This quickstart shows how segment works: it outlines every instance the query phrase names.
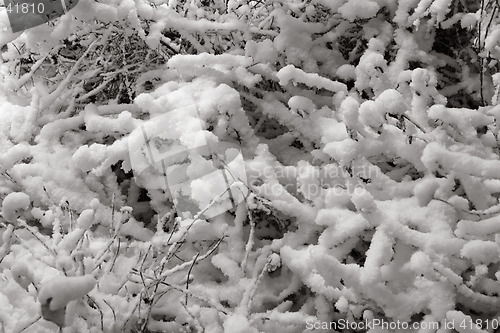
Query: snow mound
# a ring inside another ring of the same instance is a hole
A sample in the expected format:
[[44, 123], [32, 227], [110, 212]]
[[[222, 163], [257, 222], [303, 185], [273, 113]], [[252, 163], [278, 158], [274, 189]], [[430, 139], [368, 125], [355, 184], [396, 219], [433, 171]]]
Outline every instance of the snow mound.
[[380, 6], [375, 2], [367, 0], [363, 1], [354, 0], [350, 0], [338, 9], [339, 13], [346, 19], [350, 21], [354, 21], [356, 19], [364, 19], [374, 17], [377, 13], [380, 8]]
[[26, 211], [30, 203], [30, 199], [28, 195], [24, 193], [20, 192], [15, 192], [7, 195], [2, 202], [2, 214], [5, 219], [6, 220], [11, 223], [16, 223], [17, 219]]
[[91, 291], [95, 286], [97, 281], [95, 279], [92, 275], [86, 275], [82, 276], [75, 276], [71, 277], [61, 276], [57, 276], [42, 284], [38, 297], [39, 302], [42, 306], [47, 305], [53, 311], [64, 308], [69, 302], [77, 300], [83, 297]]

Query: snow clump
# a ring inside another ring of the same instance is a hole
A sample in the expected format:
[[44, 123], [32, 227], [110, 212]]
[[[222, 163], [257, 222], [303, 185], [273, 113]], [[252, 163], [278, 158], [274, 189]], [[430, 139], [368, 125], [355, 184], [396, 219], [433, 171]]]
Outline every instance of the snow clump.
[[16, 223], [17, 219], [26, 211], [30, 203], [30, 199], [28, 195], [22, 192], [15, 192], [7, 195], [2, 202], [2, 214], [5, 219], [6, 220], [11, 223]]

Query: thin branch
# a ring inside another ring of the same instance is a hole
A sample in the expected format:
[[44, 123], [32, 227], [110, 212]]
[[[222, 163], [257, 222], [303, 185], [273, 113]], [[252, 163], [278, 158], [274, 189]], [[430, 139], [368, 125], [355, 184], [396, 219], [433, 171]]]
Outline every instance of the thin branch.
[[[192, 265], [194, 261], [194, 259], [192, 260], [176, 266], [175, 267], [164, 272], [159, 276], [159, 279], [164, 279], [176, 272], [180, 271]], [[200, 261], [206, 258], [212, 254], [218, 247], [221, 243], [225, 237], [225, 236], [220, 238], [212, 248], [206, 253], [199, 258], [198, 261]]]
[[249, 218], [250, 224], [250, 231], [248, 239], [245, 250], [245, 254], [241, 264], [243, 271], [245, 271], [245, 269], [250, 252], [252, 249], [254, 243], [255, 227], [255, 221], [252, 216], [250, 210], [249, 208], [247, 214]]
[[176, 290], [189, 295], [189, 296], [197, 299], [201, 301], [205, 302], [218, 311], [222, 313], [227, 315], [228, 314], [227, 309], [224, 308], [221, 304], [214, 300], [206, 298], [189, 291], [178, 286], [167, 283], [168, 282], [161, 281], [160, 283], [164, 285], [166, 285]]
[[201, 324], [198, 318], [196, 318], [194, 314], [187, 308], [187, 306], [181, 303], [185, 310], [188, 314], [193, 320], [193, 323], [197, 331], [197, 332], [201, 333], [205, 332], [205, 330]]
[[92, 305], [89, 303], [89, 306], [93, 308], [95, 307], [91, 306], [94, 305], [99, 312], [100, 313], [100, 317], [101, 331], [105, 330], [104, 329], [103, 320], [104, 322], [104, 315], [98, 303], [89, 295], [87, 295], [88, 300], [92, 302]]
[[17, 332], [18, 333], [24, 332], [27, 329], [33, 325], [37, 322], [43, 317], [39, 316], [36, 319], [30, 323]]
[[109, 270], [111, 272], [113, 269], [117, 258], [119, 254], [121, 245], [121, 241], [119, 237], [118, 239], [118, 243], [114, 258], [113, 259], [112, 265], [111, 266]]
[[37, 239], [47, 250], [55, 255], [57, 255], [57, 252], [53, 249], [52, 249], [37, 235], [38, 231], [34, 230], [34, 228], [28, 225], [27, 224], [24, 220], [20, 219], [18, 219], [17, 222], [19, 223], [20, 227], [25, 229], [29, 231], [35, 239]]
[[271, 262], [271, 258], [269, 256], [265, 264], [257, 278], [253, 280], [253, 283], [249, 285], [249, 289], [246, 290], [242, 302], [246, 301], [245, 307], [242, 309], [245, 311], [246, 315], [248, 315], [250, 310], [252, 301], [254, 296], [263, 277], [267, 271], [270, 263]]
[[[189, 290], [189, 281], [191, 272], [196, 262], [196, 261], [200, 254], [200, 252], [198, 252], [195, 257], [192, 261], [192, 263], [189, 268], [187, 275], [186, 284], [186, 290]], [[185, 304], [187, 307], [188, 301], [188, 296], [186, 293], [185, 298]]]

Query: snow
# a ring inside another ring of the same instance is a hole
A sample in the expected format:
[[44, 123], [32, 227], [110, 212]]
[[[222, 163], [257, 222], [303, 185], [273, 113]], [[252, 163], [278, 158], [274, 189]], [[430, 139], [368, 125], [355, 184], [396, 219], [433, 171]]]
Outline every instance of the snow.
[[364, 19], [374, 17], [377, 13], [380, 8], [377, 2], [369, 0], [361, 2], [354, 0], [348, 0], [345, 4], [338, 8], [338, 12], [346, 19], [352, 21], [356, 19]]
[[277, 74], [276, 74], [279, 80], [280, 85], [288, 85], [290, 82], [294, 84], [299, 83], [303, 83], [311, 87], [321, 88], [329, 90], [333, 92], [338, 92], [345, 91], [346, 89], [345, 85], [337, 81], [333, 81], [326, 78], [322, 77], [315, 73], [307, 73], [298, 68], [293, 65], [288, 65], [279, 70]]
[[72, 158], [73, 164], [77, 167], [82, 171], [86, 172], [96, 168], [104, 161], [107, 155], [107, 146], [95, 143], [90, 146], [82, 146], [73, 154]]
[[444, 122], [457, 126], [462, 132], [467, 133], [473, 134], [477, 128], [489, 125], [494, 122], [494, 118], [477, 111], [463, 108], [462, 109], [454, 108], [447, 108], [442, 105], [434, 105], [428, 109], [429, 118], [437, 120], [438, 119]]
[[295, 18], [286, 14], [284, 10], [280, 9], [276, 9], [273, 14], [273, 18], [276, 19], [277, 23], [280, 28], [279, 34], [273, 40], [274, 46], [277, 51], [285, 55], [289, 64], [300, 65], [303, 61], [304, 65], [304, 68], [309, 71], [316, 71], [317, 65], [308, 58], [309, 51], [313, 48], [314, 44], [311, 34], [318, 33], [323, 29], [322, 24], [311, 22], [304, 22], [299, 18]]
[[302, 110], [310, 112], [313, 112], [316, 108], [312, 100], [306, 97], [300, 96], [292, 96], [288, 101], [288, 105], [289, 105], [291, 109], [298, 110]]
[[481, 210], [485, 210], [494, 205], [498, 201], [490, 195], [484, 185], [479, 178], [471, 176], [472, 177], [460, 177], [460, 180], [463, 186], [465, 192], [470, 201], [476, 209]]
[[89, 229], [94, 223], [94, 215], [95, 213], [93, 209], [87, 209], [83, 211], [82, 212], [76, 221], [78, 229], [79, 228], [85, 230]]
[[500, 227], [498, 224], [500, 220], [498, 216], [488, 218], [484, 219], [479, 222], [464, 219], [457, 223], [457, 227], [455, 233], [459, 236], [464, 238], [470, 235], [475, 236], [485, 236], [496, 233], [500, 232]]
[[478, 20], [477, 15], [474, 13], [468, 13], [464, 15], [463, 15], [461, 19], [461, 27], [464, 28], [473, 28], [476, 24]]
[[85, 275], [83, 276], [73, 276], [69, 277], [65, 276], [56, 276], [47, 281], [43, 281], [39, 291], [38, 300], [42, 306], [47, 306], [52, 312], [64, 308], [70, 302], [80, 299], [89, 293], [95, 287], [96, 283], [95, 277], [91, 275]]
[[97, 108], [87, 107], [85, 111], [84, 119], [87, 129], [91, 131], [97, 132], [101, 131], [106, 132], [119, 132], [128, 133], [137, 127], [139, 123], [132, 115], [129, 111], [125, 110], [118, 114], [117, 118], [111, 118], [103, 117], [97, 114], [98, 111]]
[[340, 107], [341, 118], [346, 125], [347, 126], [351, 127], [352, 126], [356, 126], [359, 115], [359, 102], [353, 98], [348, 96], [343, 101]]
[[379, 94], [390, 86], [387, 75], [384, 73], [387, 66], [386, 60], [384, 58], [382, 52], [384, 47], [382, 42], [373, 38], [370, 40], [372, 48], [364, 54], [362, 56], [359, 63], [356, 67], [355, 74], [356, 72], [356, 80], [355, 85], [357, 89], [361, 91], [369, 87], [373, 89], [375, 94]]
[[343, 296], [341, 296], [335, 304], [335, 307], [341, 312], [346, 313], [348, 310], [349, 309], [348, 304], [348, 300]]
[[276, 271], [280, 266], [281, 268], [281, 260], [278, 254], [277, 253], [273, 253], [269, 256], [268, 261], [268, 272], [272, 272]]
[[344, 64], [337, 69], [336, 74], [338, 76], [342, 79], [347, 80], [354, 80], [356, 77], [355, 71], [355, 67], [351, 65], [347, 64]]
[[414, 193], [418, 200], [420, 206], [426, 206], [433, 198], [436, 191], [440, 185], [438, 181], [434, 178], [428, 178], [423, 180], [418, 183], [414, 188]]
[[272, 41], [268, 39], [258, 42], [252, 41], [254, 40], [247, 41], [245, 48], [245, 56], [249, 56], [253, 58], [256, 63], [268, 63], [272, 64], [276, 61], [278, 54], [277, 50], [275, 49]]
[[497, 51], [499, 41], [500, 39], [500, 28], [499, 30], [497, 26], [493, 31], [489, 34], [484, 43], [484, 47], [486, 51], [487, 50], [491, 52], [498, 53], [498, 49]]
[[452, 1], [453, 0], [435, 0], [429, 8], [432, 13], [436, 15], [437, 22], [442, 22], [445, 18], [446, 14], [450, 11], [449, 7]]
[[[389, 322], [444, 322], [494, 318], [499, 305], [500, 217], [500, 160], [498, 152], [500, 76], [494, 72], [500, 58], [498, 8], [491, 1], [482, 8], [454, 5], [451, 0], [411, 0], [183, 1], [107, 0], [103, 2], [82, 1], [65, 16], [17, 34], [3, 33], [0, 37], [0, 183], [2, 214], [0, 221], [0, 331], [15, 332], [79, 332], [182, 331], [291, 333], [307, 331], [307, 323], [384, 318]], [[472, 332], [477, 329], [454, 326], [457, 331]], [[441, 36], [459, 36], [458, 43]], [[5, 16], [0, 27], [8, 24]]]
[[471, 316], [466, 315], [461, 311], [448, 311], [446, 314], [446, 321], [453, 323], [461, 323], [461, 325], [454, 325], [454, 329], [456, 329], [460, 333], [484, 333], [485, 331], [475, 325], [475, 323]]
[[132, 218], [130, 218], [126, 223], [122, 224], [120, 228], [120, 232], [125, 236], [129, 236], [135, 239], [143, 241], [150, 241], [153, 236], [153, 232], [145, 228], [143, 222], [139, 222]]
[[6, 221], [16, 224], [17, 220], [28, 208], [30, 204], [30, 197], [26, 193], [20, 192], [14, 192], [9, 194], [3, 199], [2, 204], [2, 215]]
[[334, 141], [327, 143], [323, 150], [327, 154], [336, 160], [340, 162], [341, 165], [346, 165], [350, 163], [350, 162], [357, 157], [360, 149], [357, 142], [349, 138], [342, 140], [338, 141]]
[[243, 278], [243, 272], [241, 268], [238, 263], [222, 254], [219, 254], [212, 257], [212, 263], [221, 270], [223, 274], [227, 276], [231, 280], [238, 281]]
[[377, 97], [375, 101], [379, 106], [383, 106], [387, 109], [387, 113], [392, 114], [398, 115], [399, 114], [403, 114], [406, 110], [403, 100], [403, 96], [396, 90], [390, 89], [385, 90]]
[[64, 249], [69, 252], [73, 251], [77, 247], [77, 243], [81, 240], [85, 232], [85, 230], [80, 228], [78, 228], [65, 235], [64, 238], [60, 241], [59, 245], [58, 243], [59, 248]]
[[246, 318], [242, 315], [238, 314], [234, 314], [230, 316], [224, 321], [224, 332], [227, 333], [231, 332], [238, 333], [256, 333], [259, 331], [255, 328], [252, 328], [247, 318]]
[[493, 263], [500, 261], [500, 251], [497, 243], [490, 241], [475, 240], [471, 240], [465, 244], [460, 252], [461, 256], [469, 259], [473, 261], [476, 265], [480, 263], [484, 264], [488, 264]]
[[474, 176], [498, 179], [500, 178], [500, 160], [489, 160], [459, 152], [450, 151], [437, 142], [431, 142], [425, 148], [422, 157], [422, 161], [429, 170], [432, 171], [437, 170], [439, 164], [446, 169], [452, 169], [462, 173]]
[[432, 266], [432, 261], [430, 257], [422, 251], [419, 251], [414, 253], [411, 257], [410, 261], [408, 262], [407, 267], [411, 269], [415, 272], [424, 272], [426, 276], [432, 276], [433, 271]]
[[372, 127], [377, 128], [381, 126], [385, 123], [384, 115], [386, 110], [381, 108], [375, 101], [366, 101], [360, 105], [359, 110], [359, 118], [362, 123], [368, 126]]
[[34, 278], [33, 273], [26, 264], [27, 263], [21, 262], [16, 262], [11, 268], [11, 273], [15, 281], [24, 289], [28, 291], [28, 287], [33, 283], [34, 283]]
[[353, 193], [352, 197], [351, 198], [354, 204], [359, 211], [368, 212], [370, 212], [376, 209], [376, 204], [372, 195], [367, 191], [362, 188], [356, 188]]

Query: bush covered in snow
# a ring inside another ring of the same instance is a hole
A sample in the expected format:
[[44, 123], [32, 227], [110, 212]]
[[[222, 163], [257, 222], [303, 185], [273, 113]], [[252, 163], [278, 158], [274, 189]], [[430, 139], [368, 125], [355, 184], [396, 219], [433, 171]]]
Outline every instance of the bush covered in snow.
[[[451, 326], [459, 332], [493, 332], [498, 325], [500, 282], [500, 155], [498, 150], [500, 9], [497, 1], [429, 0], [255, 0], [80, 0], [77, 6], [61, 18], [20, 33], [9, 32], [5, 11], [0, 11], [0, 193], [2, 204], [0, 254], [0, 328], [9, 332], [111, 332], [306, 332], [314, 330], [346, 331], [335, 324], [369, 322], [402, 323], [399, 331], [444, 332]], [[218, 163], [206, 160], [202, 146], [215, 158], [218, 147], [231, 147]], [[165, 159], [147, 160], [142, 144], [146, 143]], [[398, 331], [375, 326], [365, 330], [371, 332]], [[213, 178], [201, 176], [220, 170]]]

